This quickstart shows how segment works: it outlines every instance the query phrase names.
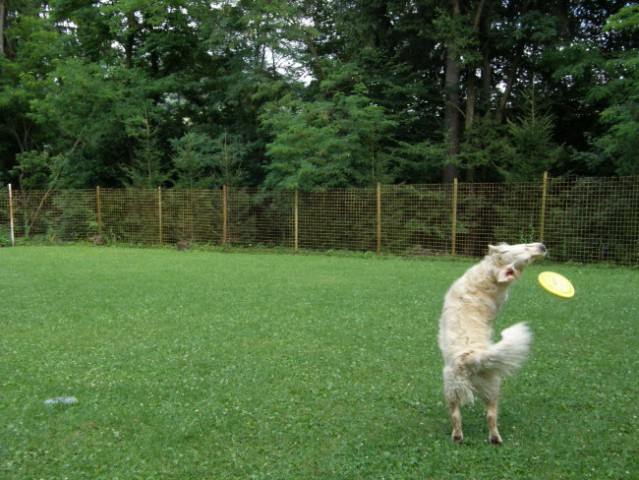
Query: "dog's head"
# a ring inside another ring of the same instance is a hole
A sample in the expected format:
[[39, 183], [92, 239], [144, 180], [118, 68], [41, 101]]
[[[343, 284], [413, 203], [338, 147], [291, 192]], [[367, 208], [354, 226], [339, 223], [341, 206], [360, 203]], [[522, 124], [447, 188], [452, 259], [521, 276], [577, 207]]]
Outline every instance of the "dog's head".
[[488, 256], [496, 268], [497, 283], [508, 283], [512, 282], [518, 278], [525, 267], [537, 259], [546, 255], [547, 251], [546, 247], [542, 243], [538, 243], [511, 245], [502, 243], [496, 246], [489, 245], [489, 251]]

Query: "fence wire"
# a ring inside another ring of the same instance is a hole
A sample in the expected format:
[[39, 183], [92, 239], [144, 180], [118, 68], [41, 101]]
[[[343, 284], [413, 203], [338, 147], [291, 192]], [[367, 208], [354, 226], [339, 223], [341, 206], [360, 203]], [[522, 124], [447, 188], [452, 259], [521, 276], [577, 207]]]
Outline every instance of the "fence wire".
[[489, 244], [504, 241], [510, 243], [545, 241], [554, 260], [587, 263], [610, 263], [632, 266], [639, 266], [639, 177], [552, 179], [518, 184], [385, 185], [369, 189], [335, 189], [315, 192], [269, 191], [253, 188], [225, 188], [221, 190], [108, 189], [45, 191], [13, 190], [10, 200], [8, 188], [0, 189], [0, 246], [45, 239], [50, 242], [91, 241], [97, 244], [120, 243], [149, 245], [170, 244], [187, 247], [194, 244], [223, 245], [247, 247], [258, 246], [287, 249], [368, 251], [401, 255], [482, 256]]
[[306, 249], [329, 250], [376, 251], [376, 212], [375, 191], [366, 189], [335, 189], [322, 192], [300, 193], [299, 210], [299, 246]]

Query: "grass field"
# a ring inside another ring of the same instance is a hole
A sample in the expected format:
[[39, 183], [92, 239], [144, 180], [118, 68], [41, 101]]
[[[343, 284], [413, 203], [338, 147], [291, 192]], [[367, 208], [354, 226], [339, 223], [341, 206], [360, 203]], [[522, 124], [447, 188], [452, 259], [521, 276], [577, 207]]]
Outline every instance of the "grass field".
[[[639, 271], [560, 265], [531, 267], [515, 287], [496, 324], [497, 331], [526, 318], [535, 333], [531, 359], [517, 375], [504, 382], [500, 425], [505, 444], [499, 448], [488, 444], [483, 409], [479, 404], [464, 410], [465, 444], [458, 446], [449, 441], [450, 425], [441, 390], [441, 361], [436, 342], [437, 320], [445, 290], [470, 264], [462, 262], [292, 255], [229, 254], [208, 252], [71, 246], [0, 248], [0, 479], [633, 479], [639, 471], [639, 381], [638, 293]], [[559, 271], [574, 281], [578, 294], [571, 302], [551, 296], [536, 285], [536, 276], [543, 268]], [[67, 408], [44, 406], [45, 399], [64, 395], [77, 396], [79, 404]]]

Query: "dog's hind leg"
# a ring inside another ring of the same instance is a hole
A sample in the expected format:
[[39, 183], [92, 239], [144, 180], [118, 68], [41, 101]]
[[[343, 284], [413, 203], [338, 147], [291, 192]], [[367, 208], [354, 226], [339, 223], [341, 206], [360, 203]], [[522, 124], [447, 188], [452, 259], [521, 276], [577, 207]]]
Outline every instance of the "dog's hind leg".
[[473, 402], [473, 390], [472, 386], [461, 367], [455, 368], [447, 366], [443, 370], [444, 378], [444, 394], [448, 408], [450, 412], [453, 426], [452, 438], [455, 443], [462, 443], [463, 439], [461, 414], [460, 407], [465, 404]]
[[499, 433], [497, 425], [498, 414], [497, 399], [495, 399], [487, 403], [487, 420], [489, 432], [489, 442], [495, 445], [502, 445], [502, 439]]
[[452, 423], [453, 427], [452, 436], [452, 440], [456, 443], [463, 443], [462, 421], [460, 407], [459, 403], [454, 401], [448, 400], [448, 407], [451, 414]]
[[486, 415], [489, 433], [489, 442], [496, 445], [502, 445], [502, 439], [498, 430], [498, 405], [500, 382], [500, 378], [496, 376], [495, 377], [481, 378], [481, 382], [476, 383], [480, 397], [486, 406], [487, 411], [487, 415]]

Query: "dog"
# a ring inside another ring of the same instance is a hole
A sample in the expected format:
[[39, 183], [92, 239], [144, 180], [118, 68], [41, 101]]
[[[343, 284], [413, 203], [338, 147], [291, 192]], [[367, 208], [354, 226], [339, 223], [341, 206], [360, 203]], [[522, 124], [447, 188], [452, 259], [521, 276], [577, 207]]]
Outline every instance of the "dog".
[[526, 360], [533, 334], [525, 323], [518, 323], [501, 332], [502, 339], [497, 343], [492, 342], [492, 325], [503, 302], [507, 299], [510, 286], [520, 277], [524, 268], [547, 253], [546, 247], [541, 243], [510, 245], [503, 243], [496, 246], [489, 245], [489, 251], [482, 261], [469, 269], [453, 283], [445, 296], [443, 308], [439, 323], [438, 341], [445, 363], [443, 371], [445, 399], [452, 418], [452, 440], [457, 443], [463, 443], [463, 437], [460, 407], [473, 402], [476, 394], [486, 406], [490, 443], [500, 445], [502, 441], [497, 425], [497, 412], [501, 378], [517, 370]]

